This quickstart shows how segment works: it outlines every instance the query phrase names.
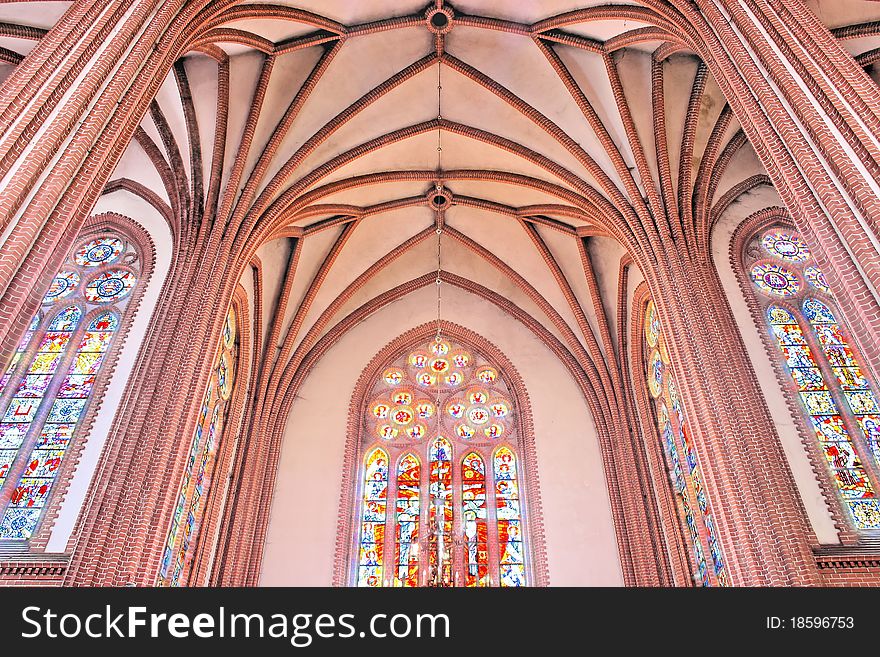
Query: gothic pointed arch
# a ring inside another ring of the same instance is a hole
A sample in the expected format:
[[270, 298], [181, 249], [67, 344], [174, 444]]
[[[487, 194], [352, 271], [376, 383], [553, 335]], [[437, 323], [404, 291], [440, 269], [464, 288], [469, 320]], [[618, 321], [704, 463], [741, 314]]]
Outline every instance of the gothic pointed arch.
[[[690, 426], [668, 342], [673, 337], [664, 331], [659, 309], [650, 295], [645, 284], [641, 284], [634, 294], [631, 333], [635, 396], [643, 424], [643, 437], [647, 464], [652, 473], [653, 503], [657, 505], [662, 521], [659, 537], [664, 543], [674, 581], [680, 586], [729, 586], [731, 582], [729, 570], [720, 545], [719, 530], [712, 513], [712, 501], [705, 487], [699, 457]], [[693, 384], [686, 377], [683, 385]]]
[[770, 359], [829, 509], [844, 544], [854, 545], [880, 537], [880, 410], [877, 381], [852, 337], [852, 329], [808, 243], [781, 208], [751, 215], [739, 228], [733, 239], [731, 258]]
[[7, 550], [33, 552], [44, 550], [83, 452], [154, 265], [154, 246], [148, 234], [131, 219], [112, 212], [89, 217], [43, 298], [41, 304], [0, 379], [0, 540]]
[[529, 401], [522, 381], [508, 359], [490, 343], [467, 329], [445, 321], [442, 340], [434, 340], [434, 325], [413, 329], [386, 346], [363, 371], [351, 402], [337, 541], [336, 586], [542, 586], [547, 584], [540, 502]]

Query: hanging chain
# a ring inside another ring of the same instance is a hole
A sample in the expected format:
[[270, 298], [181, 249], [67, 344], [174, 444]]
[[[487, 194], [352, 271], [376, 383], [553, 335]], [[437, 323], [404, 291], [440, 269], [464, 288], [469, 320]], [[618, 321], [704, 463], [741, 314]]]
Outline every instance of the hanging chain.
[[[442, 235], [443, 231], [442, 208], [438, 205], [436, 209], [437, 215], [436, 219], [437, 249], [437, 266], [435, 282], [437, 293], [437, 312], [435, 342], [438, 347], [442, 340]], [[438, 59], [437, 87], [438, 91], [437, 138], [437, 173], [436, 190], [439, 194], [442, 189], [441, 179], [442, 171], [442, 152], [441, 123], [442, 119], [441, 104], [441, 94], [442, 90], [441, 77], [441, 61]], [[441, 428], [441, 391], [440, 376], [438, 373], [436, 392], [437, 434], [439, 438]]]
[[[442, 273], [441, 242], [443, 229], [442, 210], [438, 205], [437, 210], [437, 226], [436, 230], [437, 238], [437, 269], [435, 282], [437, 289], [437, 313], [435, 343], [440, 343], [442, 339], [441, 335], [442, 285]], [[442, 119], [441, 104], [442, 87], [441, 80], [441, 60], [438, 61], [437, 87], [438, 91], [437, 140], [437, 174], [436, 189], [438, 193], [441, 191], [442, 153], [441, 123]], [[438, 401], [439, 399], [439, 384], [438, 386]]]

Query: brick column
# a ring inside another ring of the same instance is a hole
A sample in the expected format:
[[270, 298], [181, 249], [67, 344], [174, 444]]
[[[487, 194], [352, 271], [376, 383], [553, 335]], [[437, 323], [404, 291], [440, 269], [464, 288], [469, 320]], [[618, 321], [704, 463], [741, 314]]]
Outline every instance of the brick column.
[[811, 549], [813, 534], [803, 510], [793, 478], [746, 353], [723, 290], [712, 265], [692, 256], [668, 241], [646, 277], [660, 313], [676, 377], [704, 477], [704, 483], [718, 528], [719, 539], [734, 586], [817, 585], [819, 580]]
[[710, 68], [802, 234], [810, 244], [852, 326], [855, 340], [875, 371], [880, 371], [880, 91], [809, 9], [796, 2], [741, 0], [672, 0], [686, 20], [679, 21]]
[[181, 53], [186, 29], [205, 0], [117, 0], [110, 2], [79, 0], [69, 10], [0, 87], [0, 353], [10, 354], [70, 247], [174, 61]]

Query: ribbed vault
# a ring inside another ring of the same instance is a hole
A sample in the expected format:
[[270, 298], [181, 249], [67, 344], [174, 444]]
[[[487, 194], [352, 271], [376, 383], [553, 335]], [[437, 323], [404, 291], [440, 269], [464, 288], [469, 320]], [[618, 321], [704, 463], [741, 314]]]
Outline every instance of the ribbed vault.
[[[433, 280], [436, 222], [444, 223], [443, 245], [450, 284], [482, 292], [490, 301], [517, 296], [510, 315], [544, 336], [583, 384], [585, 398], [604, 436], [628, 416], [621, 371], [625, 293], [597, 274], [597, 267], [619, 271], [631, 262], [650, 280], [653, 264], [667, 257], [664, 244], [674, 243], [694, 262], [710, 261], [713, 225], [734, 206], [744, 216], [781, 202], [730, 105], [668, 3], [651, 0], [628, 3], [561, 0], [542, 2], [461, 1], [454, 3], [278, 0], [280, 2], [217, 2], [186, 35], [186, 44], [110, 178], [99, 205], [128, 215], [138, 209], [157, 213], [170, 224], [179, 263], [195, 248], [230, 253], [228, 294], [243, 274], [252, 275], [260, 311], [251, 377], [253, 426], [276, 433], [317, 346], [358, 316]], [[7, 77], [71, 4], [64, 2], [0, 2], [0, 79]], [[808, 4], [872, 76], [880, 51], [880, 6], [816, 1]], [[443, 7], [452, 18], [445, 30], [430, 29], [429, 13]], [[439, 214], [429, 199], [439, 185], [452, 196]], [[442, 146], [442, 168], [438, 168], [438, 132]]]

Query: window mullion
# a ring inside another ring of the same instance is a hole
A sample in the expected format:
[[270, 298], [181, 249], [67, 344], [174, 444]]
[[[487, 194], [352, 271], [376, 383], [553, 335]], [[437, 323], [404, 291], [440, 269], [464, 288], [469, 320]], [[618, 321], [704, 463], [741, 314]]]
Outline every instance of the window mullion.
[[[67, 375], [77, 355], [79, 346], [89, 321], [82, 305], [82, 299], [66, 299], [65, 308], [75, 304], [82, 312], [78, 324], [71, 333], [68, 342], [63, 351], [40, 402], [38, 410], [30, 423], [26, 434], [0, 491], [0, 519], [2, 519], [10, 507], [11, 497], [19, 484], [27, 466], [27, 459], [34, 450], [56, 398], [62, 382]], [[27, 375], [28, 370], [31, 366], [32, 360], [28, 360], [29, 364], [16, 379], [15, 391]], [[71, 442], [76, 438], [80, 420], [85, 414], [85, 410], [74, 426]], [[48, 331], [50, 322], [45, 322], [46, 329], [41, 332], [40, 341], [35, 344], [37, 349]], [[31, 359], [35, 358], [38, 351], [33, 351]], [[3, 407], [3, 413], [8, 408], [8, 404]]]

